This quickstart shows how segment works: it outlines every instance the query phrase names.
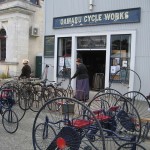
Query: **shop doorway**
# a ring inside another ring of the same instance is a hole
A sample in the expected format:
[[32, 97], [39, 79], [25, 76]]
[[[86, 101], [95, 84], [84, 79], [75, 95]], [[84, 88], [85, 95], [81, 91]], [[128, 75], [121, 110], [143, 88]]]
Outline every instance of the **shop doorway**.
[[104, 86], [105, 76], [105, 72], [106, 56], [106, 51], [96, 51], [90, 50], [92, 51], [86, 50], [88, 51], [83, 50], [85, 51], [78, 51], [77, 53], [77, 57], [78, 57], [82, 58], [83, 62], [86, 66], [88, 70], [89, 76], [90, 90], [94, 90], [94, 91], [102, 89], [104, 89], [105, 85]]

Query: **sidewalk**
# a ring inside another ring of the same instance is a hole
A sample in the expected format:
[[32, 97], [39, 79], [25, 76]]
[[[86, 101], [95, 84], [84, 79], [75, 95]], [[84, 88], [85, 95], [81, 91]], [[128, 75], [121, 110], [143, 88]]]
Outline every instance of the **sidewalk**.
[[[31, 112], [33, 111], [28, 110], [25, 115], [24, 117], [21, 121], [19, 125], [19, 127], [16, 133], [12, 134], [7, 133], [4, 129], [1, 123], [0, 127], [0, 135], [1, 133], [0, 140], [0, 150], [33, 150], [32, 141], [32, 129], [33, 123], [36, 113]], [[150, 150], [150, 139], [147, 139], [144, 143], [140, 144], [142, 145], [148, 150]], [[113, 150], [112, 148], [111, 150]]]

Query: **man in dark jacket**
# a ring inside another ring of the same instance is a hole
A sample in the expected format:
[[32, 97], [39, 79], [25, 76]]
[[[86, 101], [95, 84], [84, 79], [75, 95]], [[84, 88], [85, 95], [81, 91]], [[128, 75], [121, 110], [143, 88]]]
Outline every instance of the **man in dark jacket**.
[[30, 78], [31, 71], [31, 67], [28, 65], [29, 61], [30, 60], [24, 59], [23, 61], [23, 65], [24, 65], [22, 69], [22, 72], [19, 78]]

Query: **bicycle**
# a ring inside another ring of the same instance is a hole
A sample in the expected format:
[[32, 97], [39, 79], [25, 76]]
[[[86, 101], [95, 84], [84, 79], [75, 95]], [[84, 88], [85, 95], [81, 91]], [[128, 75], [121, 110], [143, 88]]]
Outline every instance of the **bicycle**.
[[61, 97], [63, 94], [62, 90], [61, 90], [57, 87], [60, 86], [62, 82], [58, 83], [52, 83], [56, 81], [49, 81], [48, 79], [44, 79], [44, 80], [38, 83], [36, 83], [32, 86], [33, 88], [33, 93], [34, 97], [31, 104], [30, 105], [30, 109], [35, 112], [39, 111], [40, 107], [42, 107], [49, 99], [57, 97]]
[[[75, 99], [64, 97], [59, 97], [61, 98], [57, 98], [49, 100], [39, 111], [36, 116], [34, 121], [32, 133], [32, 139], [34, 150], [38, 149], [43, 150], [48, 149], [46, 150], [61, 149], [72, 149], [79, 150], [77, 149], [92, 150], [90, 149], [96, 150], [101, 149], [105, 150], [105, 143], [103, 134], [101, 126], [99, 122], [95, 117], [95, 116], [88, 107], [87, 107], [82, 103]], [[64, 105], [63, 105], [61, 110], [58, 111], [57, 108], [56, 103], [62, 102], [62, 100], [64, 101]], [[99, 131], [94, 135], [89, 132], [95, 129]], [[51, 105], [53, 106], [51, 110], [48, 109], [47, 105]]]
[[13, 95], [12, 91], [13, 92], [11, 89], [3, 88], [2, 90], [1, 88], [0, 99], [0, 110], [2, 117], [2, 123], [5, 130], [9, 133], [11, 133], [11, 134], [16, 132], [18, 128], [19, 122], [17, 114], [12, 110], [12, 108], [15, 103], [15, 101], [12, 96]]
[[8, 89], [12, 91], [12, 98], [13, 98], [15, 102], [11, 109], [17, 114], [19, 122], [20, 121], [21, 121], [24, 116], [26, 112], [26, 110], [24, 109], [22, 109], [21, 104], [22, 100], [23, 102], [21, 94], [21, 88], [20, 88], [22, 84], [23, 83], [19, 83], [18, 78], [16, 79], [5, 83], [0, 87], [3, 89]]
[[[139, 117], [138, 111], [132, 103], [128, 99], [121, 95], [116, 93], [102, 93], [101, 95], [97, 95], [97, 97], [95, 97], [89, 102], [88, 106], [93, 113], [95, 114], [96, 118], [100, 121], [103, 131], [106, 145], [106, 149], [108, 150], [113, 148], [116, 149], [120, 146], [125, 143], [133, 142], [134, 143], [139, 143], [141, 139], [141, 132], [142, 128], [140, 116]], [[92, 133], [94, 134], [96, 131]]]

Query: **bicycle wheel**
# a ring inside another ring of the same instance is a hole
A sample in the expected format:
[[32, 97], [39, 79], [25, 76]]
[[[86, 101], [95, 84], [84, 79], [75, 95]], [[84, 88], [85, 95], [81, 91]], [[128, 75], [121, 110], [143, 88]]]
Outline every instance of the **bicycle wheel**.
[[124, 94], [124, 96], [134, 105], [138, 112], [142, 122], [142, 131], [141, 136], [142, 134], [141, 141], [143, 141], [145, 139], [147, 134], [146, 133], [148, 132], [148, 128], [150, 128], [146, 125], [147, 123], [146, 121], [142, 121], [146, 119], [144, 118], [149, 118], [150, 112], [150, 103], [147, 99], [141, 92], [135, 91], [131, 91]]
[[7, 88], [11, 87], [14, 87], [19, 88], [19, 85], [17, 81], [11, 80], [13, 81], [8, 81], [3, 84], [2, 87], [2, 88], [9, 87]]
[[136, 143], [126, 143], [122, 145], [116, 150], [145, 150], [147, 149], [142, 146]]
[[33, 87], [33, 97], [31, 101], [30, 102], [30, 109], [35, 112], [38, 112], [40, 108], [44, 105], [45, 101], [46, 100], [44, 100], [47, 93], [46, 89], [44, 86], [43, 88], [41, 84], [34, 84]]
[[[35, 129], [35, 142], [38, 149], [45, 149], [47, 148], [49, 144], [49, 140], [53, 141], [52, 140], [54, 139], [52, 138], [56, 136], [56, 133], [54, 129], [49, 124], [45, 123], [41, 123], [37, 125]], [[43, 141], [43, 143], [40, 142]]]
[[[109, 87], [110, 87], [117, 90], [122, 94], [123, 94], [134, 89], [134, 91], [140, 91], [141, 89], [141, 80], [139, 76], [135, 71], [128, 68], [122, 67], [124, 68], [122, 68], [114, 74], [113, 73], [110, 77]], [[134, 81], [133, 83], [129, 83], [130, 79], [134, 79]], [[132, 84], [134, 83], [134, 87], [132, 87]]]
[[[75, 99], [73, 99], [65, 97], [62, 97], [58, 98], [52, 99], [45, 104], [39, 111], [36, 116], [34, 121], [32, 133], [32, 138], [33, 146], [35, 150], [38, 149], [43, 150], [47, 149], [51, 150], [56, 149], [71, 149], [78, 150], [82, 149], [86, 150], [88, 148], [94, 150], [101, 150], [101, 149], [105, 150], [105, 145], [104, 138], [101, 126], [99, 122], [97, 120], [92, 112], [82, 103]], [[56, 104], [57, 103], [62, 103], [62, 107], [58, 111]], [[47, 108], [47, 104], [53, 106], [51, 110]], [[93, 131], [96, 131], [96, 133], [92, 134]], [[42, 136], [45, 135], [47, 136]]]
[[33, 92], [33, 88], [31, 83], [27, 83], [23, 84], [20, 88], [20, 95], [19, 104], [20, 108], [24, 110], [28, 110], [30, 107], [30, 103], [31, 105], [34, 96]]
[[3, 113], [2, 118], [2, 123], [5, 130], [9, 133], [11, 133], [11, 134], [16, 132], [18, 128], [19, 123], [18, 118], [15, 112], [11, 110], [7, 110]]
[[136, 109], [131, 102], [126, 99], [126, 98], [119, 94], [113, 93], [104, 93], [96, 97], [90, 102], [89, 102], [88, 106], [93, 113], [94, 113], [96, 117], [100, 122], [103, 129], [104, 137], [105, 137], [106, 149], [116, 149], [121, 145], [124, 143], [131, 142], [131, 141], [138, 142], [141, 136], [141, 124], [139, 115]]
[[95, 94], [93, 98], [97, 97], [97, 96], [102, 94], [105, 93], [114, 93], [122, 95], [120, 92], [114, 89], [108, 87], [106, 88], [101, 90]]

